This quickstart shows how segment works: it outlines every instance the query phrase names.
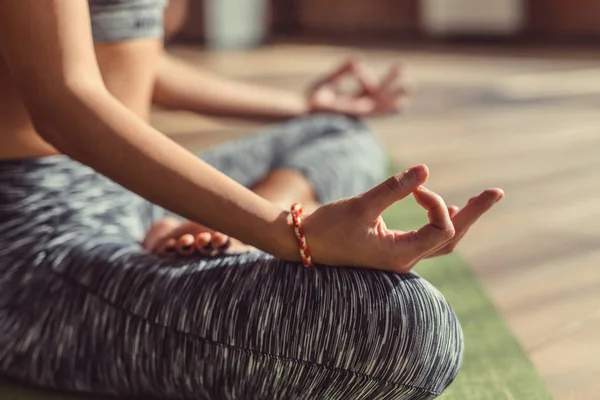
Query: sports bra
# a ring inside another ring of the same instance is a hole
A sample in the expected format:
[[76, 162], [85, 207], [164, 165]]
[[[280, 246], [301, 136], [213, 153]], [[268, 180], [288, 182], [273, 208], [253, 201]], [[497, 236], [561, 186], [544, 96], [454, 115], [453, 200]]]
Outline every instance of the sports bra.
[[163, 18], [164, 8], [168, 0], [88, 0], [91, 15], [93, 36], [95, 42], [108, 42], [121, 41], [139, 38], [162, 38], [164, 33]]

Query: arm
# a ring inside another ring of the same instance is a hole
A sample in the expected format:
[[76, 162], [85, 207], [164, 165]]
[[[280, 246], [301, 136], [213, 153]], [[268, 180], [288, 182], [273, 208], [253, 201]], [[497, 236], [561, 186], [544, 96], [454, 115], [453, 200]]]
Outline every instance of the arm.
[[[189, 65], [163, 52], [159, 66], [154, 89], [154, 103], [169, 108], [191, 111], [196, 113], [270, 120], [286, 119], [303, 115], [312, 112], [322, 112], [335, 113], [358, 117], [366, 117], [399, 113], [405, 106], [405, 96], [408, 90], [400, 81], [402, 68], [397, 64], [392, 64], [382, 79], [378, 80], [358, 61], [350, 59], [311, 86], [305, 95], [301, 94], [238, 82], [212, 74]], [[340, 88], [340, 82], [346, 77], [353, 79], [357, 87], [356, 93], [344, 93]]]
[[199, 69], [189, 65], [164, 52], [161, 57], [156, 80], [153, 99], [156, 104], [169, 108], [181, 109], [199, 113], [226, 116], [235, 116], [247, 118], [269, 120], [277, 120], [289, 118], [305, 114], [310, 110], [305, 95], [233, 81]]
[[95, 56], [91, 34], [88, 5], [86, 0], [0, 0], [0, 50], [19, 88], [37, 131], [44, 139], [69, 156], [91, 167], [127, 188], [152, 201], [187, 218], [204, 224], [283, 258], [298, 259], [293, 233], [287, 225], [287, 213], [213, 169], [151, 127], [111, 96], [104, 86]]

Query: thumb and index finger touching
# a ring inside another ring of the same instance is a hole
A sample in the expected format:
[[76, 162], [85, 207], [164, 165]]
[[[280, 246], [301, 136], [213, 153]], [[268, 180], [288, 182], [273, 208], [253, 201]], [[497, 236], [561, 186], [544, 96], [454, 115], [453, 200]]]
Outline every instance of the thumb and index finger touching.
[[[395, 83], [402, 74], [402, 67], [397, 63], [392, 64], [385, 75], [380, 80], [365, 66], [363, 62], [356, 58], [350, 58], [341, 64], [331, 72], [311, 86], [310, 93], [317, 93], [323, 89], [336, 94], [341, 92], [341, 83], [344, 78], [349, 78], [354, 81], [356, 94], [355, 96], [339, 96], [332, 104], [327, 104], [327, 108], [338, 113], [358, 116], [362, 116], [371, 114], [376, 106], [377, 101], [384, 93], [397, 99], [407, 92], [405, 86], [395, 87]], [[395, 100], [398, 104], [400, 108], [400, 100]]]
[[390, 206], [412, 194], [420, 205], [428, 211], [429, 223], [420, 229], [412, 236], [410, 242], [415, 251], [425, 252], [452, 238], [454, 234], [454, 227], [447, 207], [443, 199], [437, 194], [422, 186], [429, 176], [428, 168], [424, 165], [417, 165], [403, 172], [390, 177], [380, 184], [360, 196], [360, 201], [365, 202], [361, 208], [366, 211], [368, 218], [376, 219]]

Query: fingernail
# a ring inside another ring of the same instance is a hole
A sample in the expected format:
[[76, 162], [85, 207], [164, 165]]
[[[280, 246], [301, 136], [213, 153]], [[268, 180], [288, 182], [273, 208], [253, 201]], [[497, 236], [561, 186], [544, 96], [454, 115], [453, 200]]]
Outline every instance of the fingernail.
[[185, 251], [190, 250], [192, 249], [195, 242], [193, 236], [190, 234], [185, 234], [179, 238], [179, 247], [180, 249]]
[[427, 167], [424, 165], [419, 165], [410, 169], [410, 175], [412, 179], [417, 180], [417, 181], [422, 180], [426, 177], [427, 171]]
[[493, 204], [497, 203], [499, 201], [503, 198], [503, 193], [499, 193], [495, 191], [487, 190], [483, 193], [483, 195], [478, 196], [477, 199], [482, 199], [487, 202], [488, 202], [493, 199]]
[[502, 189], [500, 192], [500, 195], [497, 201], [496, 202], [500, 201], [501, 200], [505, 197], [505, 193]]
[[213, 247], [211, 243], [208, 244], [204, 246], [203, 245], [203, 250], [208, 251], [212, 251], [213, 249]]
[[413, 181], [418, 181], [418, 178], [419, 174], [416, 168], [413, 168], [408, 170], [407, 169], [406, 173], [407, 178]]

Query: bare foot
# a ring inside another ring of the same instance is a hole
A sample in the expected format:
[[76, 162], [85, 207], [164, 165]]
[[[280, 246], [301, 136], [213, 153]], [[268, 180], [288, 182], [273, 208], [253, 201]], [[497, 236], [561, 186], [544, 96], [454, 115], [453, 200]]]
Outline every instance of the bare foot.
[[222, 254], [227, 251], [236, 252], [242, 252], [254, 250], [251, 246], [248, 246], [228, 236], [191, 221], [183, 222], [167, 217], [156, 222], [149, 230], [142, 244], [145, 249], [151, 253], [166, 257], [199, 255], [212, 256]]

